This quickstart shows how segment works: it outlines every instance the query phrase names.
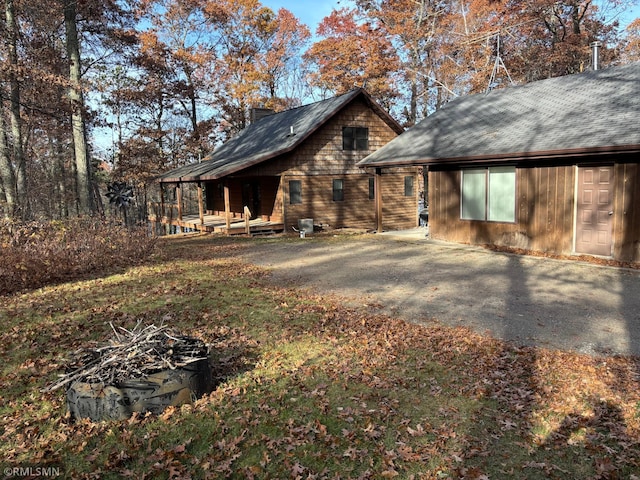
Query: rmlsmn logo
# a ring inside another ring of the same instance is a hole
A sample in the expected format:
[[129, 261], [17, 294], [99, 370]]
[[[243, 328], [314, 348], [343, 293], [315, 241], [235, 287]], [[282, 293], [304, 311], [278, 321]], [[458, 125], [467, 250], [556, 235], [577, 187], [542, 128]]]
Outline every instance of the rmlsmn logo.
[[4, 473], [5, 477], [13, 477], [17, 478], [22, 477], [57, 477], [61, 475], [60, 467], [8, 467], [4, 469]]

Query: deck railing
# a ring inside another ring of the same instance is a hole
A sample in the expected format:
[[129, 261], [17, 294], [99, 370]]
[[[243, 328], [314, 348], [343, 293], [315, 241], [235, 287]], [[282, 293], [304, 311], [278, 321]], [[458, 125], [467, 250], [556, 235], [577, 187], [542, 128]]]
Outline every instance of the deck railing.
[[169, 203], [153, 202], [149, 202], [149, 210], [152, 215], [155, 216], [156, 220], [159, 221], [163, 219], [178, 219], [178, 207], [177, 203]]

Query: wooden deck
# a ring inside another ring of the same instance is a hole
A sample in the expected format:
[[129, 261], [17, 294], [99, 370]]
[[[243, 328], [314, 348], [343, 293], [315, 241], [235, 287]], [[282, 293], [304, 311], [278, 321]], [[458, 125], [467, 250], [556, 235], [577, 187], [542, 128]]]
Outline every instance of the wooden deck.
[[[163, 217], [159, 220], [152, 214], [149, 219], [153, 223], [160, 223], [164, 225], [170, 225], [186, 229], [211, 233], [220, 233], [229, 235], [246, 234], [247, 230], [246, 220], [242, 218], [232, 218], [229, 229], [224, 217], [215, 215], [204, 215], [202, 224], [198, 214], [194, 215], [183, 215], [182, 219]], [[249, 234], [262, 234], [280, 232], [284, 231], [284, 224], [260, 219], [249, 220]]]

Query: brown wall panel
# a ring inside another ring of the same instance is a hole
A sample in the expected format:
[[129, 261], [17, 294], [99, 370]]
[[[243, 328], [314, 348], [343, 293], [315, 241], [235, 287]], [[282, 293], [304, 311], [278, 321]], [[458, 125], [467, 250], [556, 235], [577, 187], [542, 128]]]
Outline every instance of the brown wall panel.
[[573, 166], [562, 167], [516, 168], [516, 223], [509, 223], [460, 220], [460, 171], [429, 171], [430, 205], [435, 207], [430, 216], [430, 234], [434, 238], [462, 243], [506, 245], [521, 248], [561, 253], [569, 253], [572, 247], [573, 217]]
[[625, 261], [640, 262], [640, 165], [636, 163], [628, 163], [626, 164], [616, 164], [615, 169], [616, 190], [618, 194], [614, 200], [614, 228], [613, 237], [615, 258]]

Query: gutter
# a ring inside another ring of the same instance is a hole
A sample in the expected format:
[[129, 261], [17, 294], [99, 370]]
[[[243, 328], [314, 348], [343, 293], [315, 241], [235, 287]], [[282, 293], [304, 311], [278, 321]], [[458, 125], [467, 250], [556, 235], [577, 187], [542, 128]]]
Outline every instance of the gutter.
[[447, 157], [433, 158], [396, 159], [384, 161], [375, 161], [368, 163], [360, 162], [356, 165], [361, 168], [401, 166], [432, 165], [451, 165], [468, 164], [489, 163], [500, 161], [501, 163], [509, 161], [516, 163], [528, 160], [547, 160], [563, 158], [569, 159], [579, 157], [615, 155], [640, 153], [640, 144], [635, 144], [631, 145], [617, 146], [596, 147], [565, 150], [553, 150], [533, 152], [518, 152], [503, 154], [490, 154], [478, 156]]

